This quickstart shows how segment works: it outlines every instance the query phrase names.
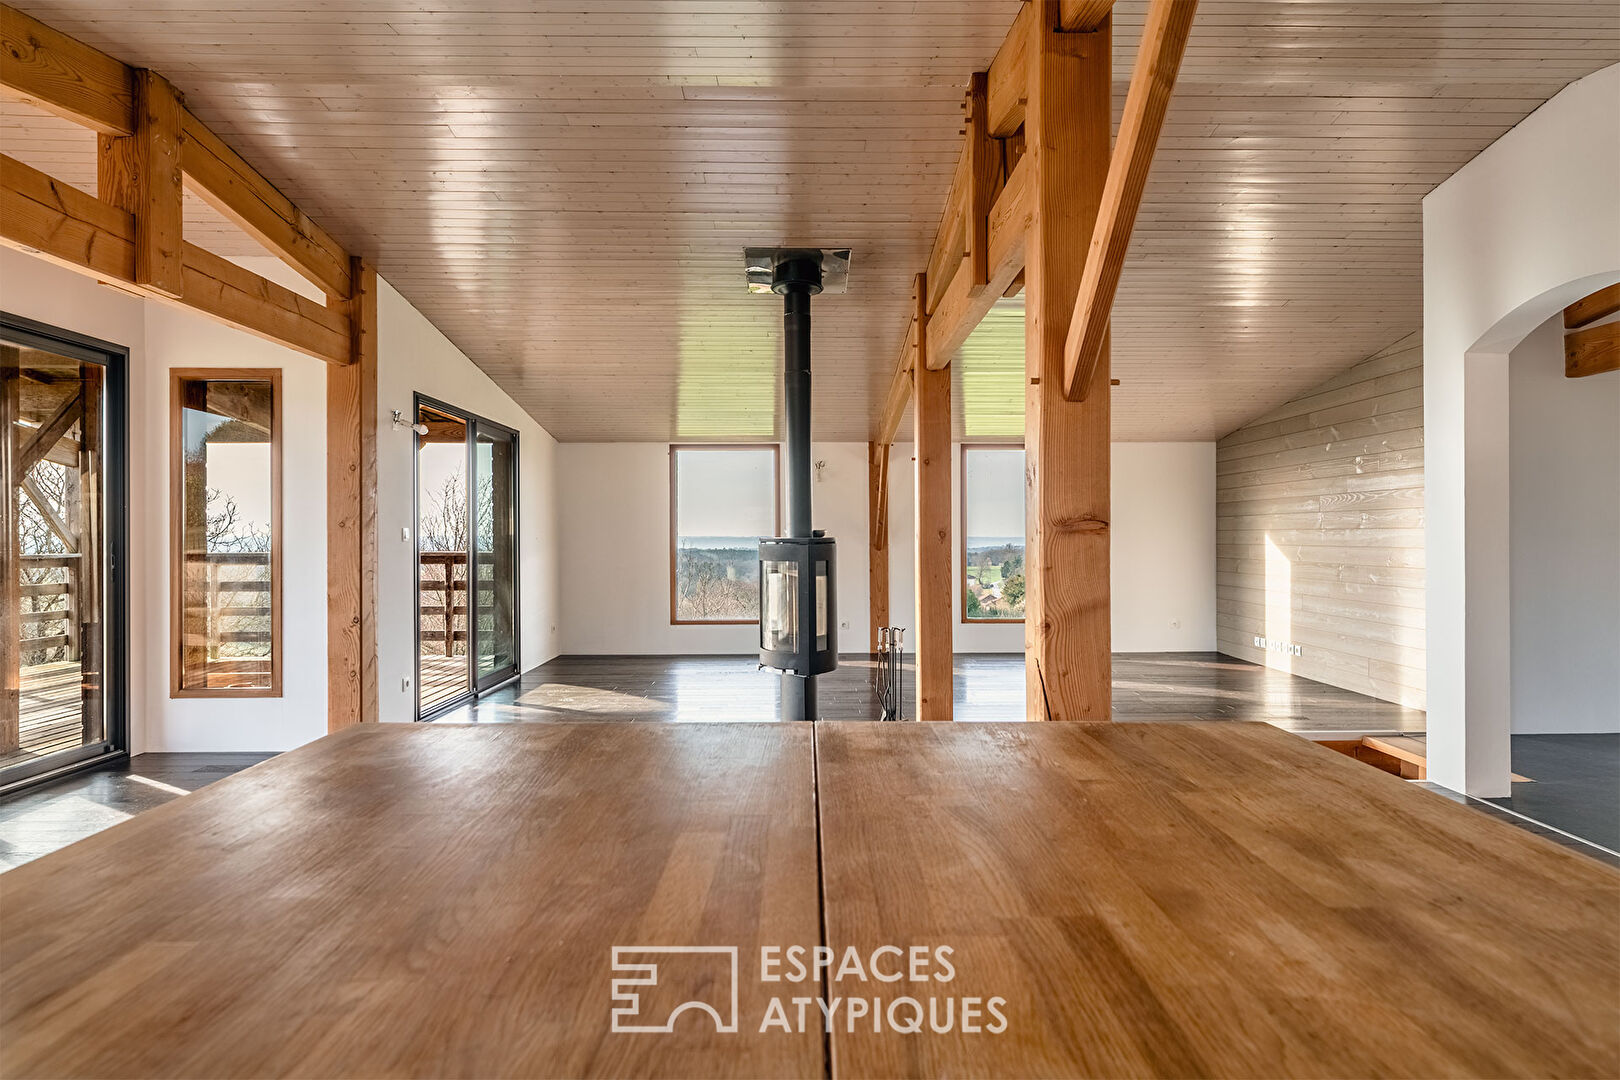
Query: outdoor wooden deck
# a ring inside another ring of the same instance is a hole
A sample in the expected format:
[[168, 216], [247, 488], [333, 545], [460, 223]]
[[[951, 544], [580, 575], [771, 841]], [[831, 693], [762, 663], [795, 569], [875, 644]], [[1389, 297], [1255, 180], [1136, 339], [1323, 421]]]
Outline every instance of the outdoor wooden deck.
[[0, 755], [0, 767], [12, 765], [83, 744], [81, 669], [78, 661], [60, 661], [25, 667], [21, 671], [20, 743], [17, 750]]
[[464, 654], [447, 656], [424, 651], [420, 656], [420, 691], [421, 711], [425, 713], [450, 700], [468, 689], [468, 659]]

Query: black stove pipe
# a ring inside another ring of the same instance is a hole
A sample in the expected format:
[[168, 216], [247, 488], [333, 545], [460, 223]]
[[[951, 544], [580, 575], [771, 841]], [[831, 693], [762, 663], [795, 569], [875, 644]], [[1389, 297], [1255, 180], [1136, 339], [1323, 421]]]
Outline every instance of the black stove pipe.
[[[788, 258], [775, 267], [772, 288], [784, 298], [784, 407], [786, 426], [787, 536], [806, 539], [812, 535], [811, 424], [811, 297], [822, 290], [819, 258]], [[814, 676], [782, 675], [782, 719], [787, 720], [813, 720], [817, 718], [816, 680]]]

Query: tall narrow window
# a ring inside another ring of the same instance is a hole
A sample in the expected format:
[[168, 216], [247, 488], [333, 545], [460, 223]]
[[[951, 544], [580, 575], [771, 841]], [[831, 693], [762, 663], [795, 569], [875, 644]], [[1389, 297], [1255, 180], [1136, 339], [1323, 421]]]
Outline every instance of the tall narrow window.
[[1024, 450], [1019, 447], [964, 446], [962, 451], [963, 621], [1020, 621], [1025, 615], [1025, 553]]
[[752, 623], [759, 619], [758, 539], [778, 532], [778, 452], [776, 446], [671, 446], [671, 623]]
[[281, 692], [281, 554], [280, 547], [281, 461], [280, 371], [261, 369], [236, 370], [206, 369], [173, 372], [171, 409], [173, 589], [173, 696], [279, 696]]

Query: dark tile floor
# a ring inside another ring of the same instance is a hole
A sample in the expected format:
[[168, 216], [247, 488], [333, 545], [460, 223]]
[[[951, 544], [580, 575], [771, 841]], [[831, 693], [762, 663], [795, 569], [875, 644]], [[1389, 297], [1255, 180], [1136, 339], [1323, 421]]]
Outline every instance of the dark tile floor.
[[[749, 657], [571, 656], [554, 659], [477, 702], [448, 712], [439, 719], [454, 722], [515, 722], [576, 720], [770, 721], [778, 718], [780, 678], [760, 671]], [[1214, 653], [1115, 654], [1113, 709], [1117, 720], [1263, 720], [1298, 731], [1423, 732], [1424, 713]], [[965, 721], [1004, 721], [1024, 719], [1025, 673], [1022, 655], [958, 654], [955, 665], [954, 718]], [[844, 656], [837, 671], [818, 679], [821, 718], [833, 720], [876, 720], [879, 710], [872, 680], [875, 665], [868, 656]], [[904, 716], [915, 717], [915, 672], [908, 662], [904, 672]]]
[[1620, 853], [1620, 734], [1513, 735], [1511, 757], [1513, 771], [1535, 782], [1513, 784], [1510, 797], [1488, 800], [1491, 804], [1584, 838]]
[[[1589, 841], [1580, 835], [1558, 827], [1549, 828], [1537, 821], [1505, 811], [1496, 804], [1507, 800], [1486, 800], [1467, 796], [1425, 781], [1412, 781], [1420, 786], [1442, 796], [1464, 804], [1499, 820], [1542, 837], [1567, 848], [1620, 869], [1620, 854], [1606, 845], [1598, 845], [1595, 840]], [[1547, 738], [1549, 736], [1524, 736], [1531, 739]]]
[[165, 803], [273, 756], [265, 753], [154, 753], [137, 755], [122, 765], [92, 771], [13, 795], [0, 802], [0, 870], [9, 869]]

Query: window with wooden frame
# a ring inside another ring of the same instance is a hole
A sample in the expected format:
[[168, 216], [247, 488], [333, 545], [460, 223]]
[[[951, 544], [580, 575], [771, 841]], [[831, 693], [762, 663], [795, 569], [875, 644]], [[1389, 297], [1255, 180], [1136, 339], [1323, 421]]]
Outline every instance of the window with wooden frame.
[[1022, 622], [1025, 611], [1025, 450], [1019, 445], [962, 445], [961, 452], [962, 621], [967, 622]]
[[759, 611], [758, 538], [779, 533], [779, 451], [776, 445], [678, 445], [670, 447], [671, 550], [670, 557], [670, 623], [758, 623]]
[[276, 369], [199, 369], [171, 371], [171, 697], [280, 696], [282, 690], [281, 371]]

